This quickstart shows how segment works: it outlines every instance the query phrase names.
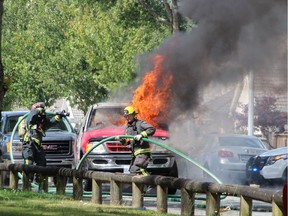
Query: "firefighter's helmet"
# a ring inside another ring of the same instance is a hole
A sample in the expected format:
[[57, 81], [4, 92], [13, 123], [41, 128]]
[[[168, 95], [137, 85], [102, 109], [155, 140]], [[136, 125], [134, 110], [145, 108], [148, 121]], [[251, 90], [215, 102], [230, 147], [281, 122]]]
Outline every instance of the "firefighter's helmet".
[[124, 116], [134, 114], [132, 115], [136, 115], [137, 114], [135, 110], [132, 106], [128, 106], [124, 108]]
[[38, 102], [34, 104], [33, 104], [31, 108], [31, 111], [35, 109], [36, 108], [41, 108], [45, 109], [45, 103], [43, 102]]

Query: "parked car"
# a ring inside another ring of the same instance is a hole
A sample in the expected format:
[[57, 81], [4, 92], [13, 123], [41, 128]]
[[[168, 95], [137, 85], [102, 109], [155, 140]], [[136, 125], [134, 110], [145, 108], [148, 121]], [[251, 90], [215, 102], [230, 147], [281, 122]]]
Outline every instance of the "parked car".
[[[76, 150], [76, 143], [77, 135], [67, 118], [63, 117], [61, 122], [50, 128], [46, 131], [46, 135], [43, 139], [42, 145], [45, 151], [47, 160], [47, 166], [56, 166], [70, 168], [75, 168], [75, 162], [74, 153]], [[14, 128], [18, 121], [19, 117], [23, 116], [29, 112], [27, 111], [6, 111], [1, 113], [2, 117], [0, 127], [0, 149], [3, 161], [12, 159], [10, 155], [11, 137]], [[14, 163], [23, 163], [22, 152], [22, 143], [18, 134], [17, 128], [13, 138], [13, 144], [12, 148]], [[53, 116], [53, 114], [48, 112], [47, 116]]]
[[[205, 136], [203, 142], [203, 152], [204, 167], [206, 168], [216, 176], [224, 183], [241, 184], [247, 184], [246, 177], [246, 164], [249, 159], [253, 156], [260, 154], [268, 150], [258, 137], [252, 136], [236, 134], [212, 134]], [[209, 175], [204, 172], [204, 177], [210, 179]]]
[[246, 172], [248, 183], [251, 184], [265, 185], [276, 184], [283, 185], [287, 183], [288, 151], [288, 147], [283, 147], [281, 148], [273, 149], [256, 156], [250, 158], [246, 166]]
[[[124, 129], [126, 121], [123, 117], [123, 111], [127, 103], [106, 103], [98, 103], [91, 106], [86, 115], [85, 120], [80, 130], [77, 142], [78, 159], [80, 160], [93, 145], [95, 145], [107, 137], [119, 135], [124, 135]], [[101, 145], [96, 148], [86, 157], [85, 161], [81, 166], [88, 170], [111, 172], [115, 172], [128, 173], [128, 169], [131, 161], [131, 149], [126, 146], [121, 145], [119, 141], [115, 141], [111, 140], [102, 145]], [[174, 155], [167, 150], [154, 144], [150, 143], [150, 147], [152, 150], [152, 159], [149, 164], [147, 169], [151, 174], [178, 177], [178, 171], [176, 161]], [[155, 139], [160, 142], [165, 144], [169, 144], [169, 136], [168, 131], [158, 128], [151, 139]], [[91, 190], [91, 182], [86, 181], [84, 188], [86, 190]], [[169, 189], [170, 193], [175, 193], [176, 191]]]

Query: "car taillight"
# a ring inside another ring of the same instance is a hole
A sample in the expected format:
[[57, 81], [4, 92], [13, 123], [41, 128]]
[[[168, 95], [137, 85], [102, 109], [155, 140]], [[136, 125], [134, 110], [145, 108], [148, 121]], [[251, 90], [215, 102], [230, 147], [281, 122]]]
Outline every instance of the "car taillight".
[[229, 151], [222, 150], [218, 151], [218, 156], [223, 158], [232, 157], [234, 156], [233, 152]]

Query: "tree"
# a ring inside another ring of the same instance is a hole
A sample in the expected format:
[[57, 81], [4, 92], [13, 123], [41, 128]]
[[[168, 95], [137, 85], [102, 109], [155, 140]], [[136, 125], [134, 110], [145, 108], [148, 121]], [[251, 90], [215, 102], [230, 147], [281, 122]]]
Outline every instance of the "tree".
[[88, 106], [97, 101], [105, 99], [114, 89], [127, 84], [136, 77], [136, 66], [135, 57], [152, 50], [160, 44], [170, 33], [168, 27], [159, 23], [145, 11], [139, 3], [132, 0], [122, 1], [78, 1], [59, 1], [55, 0], [47, 1], [5, 1], [3, 34], [4, 42], [3, 47], [5, 71], [5, 76], [11, 81], [4, 101], [6, 107], [16, 101], [20, 104], [29, 107], [34, 101], [44, 101], [49, 105], [56, 99], [60, 97], [68, 97], [73, 104], [77, 105], [85, 112]]
[[[140, 4], [142, 5], [144, 9], [148, 11], [151, 16], [152, 16], [159, 22], [169, 26], [171, 29], [172, 34], [173, 34], [180, 31], [181, 16], [180, 15], [178, 11], [178, 1], [176, 0], [167, 1], [169, 0], [157, 1], [155, 1], [139, 0]], [[164, 7], [164, 12], [163, 10]]]
[[[261, 98], [255, 98], [254, 124], [255, 127], [260, 127], [261, 131], [267, 139], [270, 131], [284, 132], [284, 125], [287, 124], [287, 112], [284, 112], [277, 110], [276, 103], [277, 103], [277, 99], [272, 97], [265, 97]], [[245, 127], [247, 127], [248, 123], [248, 105], [241, 105], [242, 109], [242, 112], [237, 114], [235, 118], [239, 121], [238, 128]]]
[[6, 85], [4, 81], [4, 71], [2, 61], [2, 29], [2, 25], [3, 7], [3, 1], [5, 0], [0, 0], [0, 117], [1, 119], [1, 114], [3, 106], [3, 99], [5, 94], [7, 90]]

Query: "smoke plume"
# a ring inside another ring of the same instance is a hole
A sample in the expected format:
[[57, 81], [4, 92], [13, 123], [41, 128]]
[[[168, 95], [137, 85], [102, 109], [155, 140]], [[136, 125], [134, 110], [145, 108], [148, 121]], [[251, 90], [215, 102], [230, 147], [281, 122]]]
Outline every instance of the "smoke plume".
[[175, 106], [179, 109], [177, 113], [195, 109], [199, 103], [199, 93], [212, 82], [219, 82], [223, 84], [235, 83], [249, 71], [253, 70], [255, 74], [261, 73], [265, 76], [275, 76], [273, 69], [276, 65], [281, 65], [282, 70], [278, 70], [278, 76], [283, 77], [283, 82], [279, 88], [287, 88], [287, 68], [286, 64], [287, 58], [286, 54], [287, 42], [287, 15], [286, 10], [287, 6], [285, 0], [243, 0], [239, 1], [223, 0], [219, 1], [211, 0], [186, 0], [178, 7], [181, 15], [197, 21], [197, 27], [192, 29], [189, 33], [183, 33], [175, 34], [160, 47], [156, 52], [165, 56], [164, 71], [173, 74], [174, 80], [172, 85], [172, 89], [176, 102]]

